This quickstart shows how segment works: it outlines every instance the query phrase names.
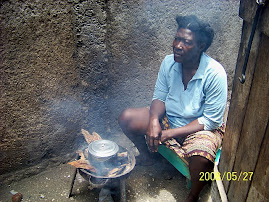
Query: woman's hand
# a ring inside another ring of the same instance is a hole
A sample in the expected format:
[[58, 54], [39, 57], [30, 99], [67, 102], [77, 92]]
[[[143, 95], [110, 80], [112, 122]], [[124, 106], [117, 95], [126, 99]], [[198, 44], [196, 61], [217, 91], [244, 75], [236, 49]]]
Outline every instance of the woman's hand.
[[158, 151], [158, 147], [161, 142], [162, 130], [159, 121], [158, 117], [151, 117], [150, 120], [148, 128], [146, 135], [146, 140], [148, 147], [151, 152], [156, 152]]
[[166, 129], [168, 130], [164, 130], [162, 131], [161, 140], [160, 138], [161, 143], [162, 143], [171, 138], [170, 136], [173, 134], [171, 134], [172, 130], [171, 132], [172, 129]]
[[200, 131], [204, 129], [204, 125], [199, 123], [197, 119], [182, 127], [175, 128], [166, 130], [163, 130], [161, 133], [161, 138], [160, 140], [162, 143], [172, 138], [176, 138], [180, 139], [184, 138], [189, 134], [191, 134]]

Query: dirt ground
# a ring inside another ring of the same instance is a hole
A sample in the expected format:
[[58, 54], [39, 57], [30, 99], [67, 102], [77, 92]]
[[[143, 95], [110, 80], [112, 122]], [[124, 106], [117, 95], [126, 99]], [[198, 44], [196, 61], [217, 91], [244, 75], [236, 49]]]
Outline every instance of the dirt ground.
[[[100, 189], [94, 189], [92, 190], [88, 189], [88, 182], [79, 175], [77, 175], [73, 189], [73, 196], [69, 198], [69, 192], [74, 171], [74, 167], [67, 164], [60, 164], [59, 166], [51, 168], [37, 175], [0, 187], [0, 202], [10, 202], [12, 197], [11, 193], [18, 192], [23, 193], [23, 201], [31, 202], [42, 201], [53, 201], [57, 202], [74, 201], [83, 202], [90, 201], [94, 202], [99, 200]], [[136, 166], [126, 181], [126, 189], [127, 201], [132, 202], [145, 202], [167, 201], [171, 202], [178, 201], [184, 201], [189, 191], [189, 190], [186, 186], [186, 181], [184, 177], [161, 156], [158, 155], [152, 166]], [[199, 201], [201, 202], [212, 201], [210, 195], [210, 186], [208, 185], [201, 193]], [[111, 200], [103, 200], [107, 202]]]

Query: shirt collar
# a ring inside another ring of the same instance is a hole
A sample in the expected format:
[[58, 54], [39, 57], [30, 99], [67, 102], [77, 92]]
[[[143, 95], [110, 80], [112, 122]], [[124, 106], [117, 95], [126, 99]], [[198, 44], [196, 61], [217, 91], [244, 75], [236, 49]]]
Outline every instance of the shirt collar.
[[[201, 55], [201, 57], [200, 61], [199, 66], [194, 76], [193, 76], [192, 80], [197, 79], [202, 79], [204, 75], [204, 73], [206, 69], [208, 61], [207, 59], [207, 55], [203, 52]], [[182, 75], [182, 64], [180, 63], [175, 62], [175, 64], [177, 64], [176, 68], [174, 69], [177, 71], [181, 73]]]
[[203, 52], [201, 56], [201, 57], [200, 61], [199, 66], [195, 74], [192, 79], [201, 79], [205, 76], [204, 75], [207, 65], [208, 62], [206, 54]]

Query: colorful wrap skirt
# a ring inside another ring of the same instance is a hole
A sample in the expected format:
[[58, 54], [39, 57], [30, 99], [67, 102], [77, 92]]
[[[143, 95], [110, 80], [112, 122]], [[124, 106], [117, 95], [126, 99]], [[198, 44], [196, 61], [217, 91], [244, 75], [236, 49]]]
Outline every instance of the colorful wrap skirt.
[[[184, 159], [188, 162], [189, 158], [192, 156], [202, 156], [214, 163], [216, 157], [216, 153], [217, 151], [221, 146], [225, 128], [224, 129], [224, 125], [213, 131], [201, 131], [191, 134], [187, 135], [185, 138], [181, 139], [173, 138], [164, 142], [164, 143], [167, 147], [175, 152], [179, 157]], [[167, 117], [164, 117], [161, 122], [161, 126], [163, 130], [165, 130], [169, 129], [169, 125]]]

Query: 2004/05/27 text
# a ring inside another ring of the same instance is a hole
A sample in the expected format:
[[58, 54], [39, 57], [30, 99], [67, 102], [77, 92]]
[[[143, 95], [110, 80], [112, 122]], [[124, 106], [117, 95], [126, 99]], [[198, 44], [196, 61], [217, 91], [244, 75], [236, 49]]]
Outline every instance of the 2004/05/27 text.
[[208, 181], [213, 180], [211, 181], [218, 180], [222, 180], [222, 182], [225, 178], [228, 181], [241, 181], [239, 180], [247, 181], [251, 181], [252, 179], [253, 172], [246, 172], [240, 171], [242, 172], [237, 172], [233, 171], [235, 172], [225, 172], [222, 174], [219, 172], [201, 172], [199, 173], [200, 177], [199, 181]]

